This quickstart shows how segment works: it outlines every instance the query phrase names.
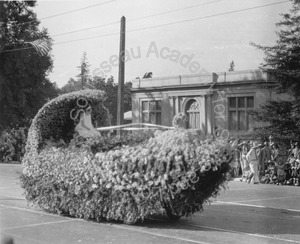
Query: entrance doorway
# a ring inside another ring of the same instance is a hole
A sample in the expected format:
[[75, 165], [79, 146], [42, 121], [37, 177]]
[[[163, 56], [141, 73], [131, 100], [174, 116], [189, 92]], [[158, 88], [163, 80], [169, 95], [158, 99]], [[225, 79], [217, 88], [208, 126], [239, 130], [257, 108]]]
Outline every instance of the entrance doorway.
[[192, 99], [188, 101], [186, 105], [186, 114], [188, 118], [187, 127], [189, 129], [200, 129], [200, 106], [199, 102], [194, 99]]

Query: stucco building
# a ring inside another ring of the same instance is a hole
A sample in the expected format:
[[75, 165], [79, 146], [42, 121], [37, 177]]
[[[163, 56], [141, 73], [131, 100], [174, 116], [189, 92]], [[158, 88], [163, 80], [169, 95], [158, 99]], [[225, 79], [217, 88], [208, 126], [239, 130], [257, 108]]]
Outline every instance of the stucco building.
[[199, 130], [206, 135], [213, 134], [226, 136], [229, 132], [231, 136], [235, 136], [251, 132], [253, 124], [251, 122], [249, 112], [263, 104], [268, 98], [275, 99], [279, 96], [271, 89], [265, 88], [261, 85], [268, 81], [268, 75], [260, 70], [247, 70], [247, 71], [212, 73], [200, 75], [187, 75], [133, 80], [131, 93], [132, 97], [132, 123], [148, 123], [172, 126], [172, 118], [181, 111], [188, 116], [187, 128], [194, 128]]

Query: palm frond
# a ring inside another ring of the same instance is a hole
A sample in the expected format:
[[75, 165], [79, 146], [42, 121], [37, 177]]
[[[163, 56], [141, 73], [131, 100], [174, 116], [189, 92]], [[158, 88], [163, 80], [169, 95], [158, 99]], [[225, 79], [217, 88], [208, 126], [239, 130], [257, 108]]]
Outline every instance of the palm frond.
[[44, 56], [42, 55], [47, 55], [51, 49], [51, 46], [50, 41], [45, 38], [40, 38], [42, 39], [38, 39], [30, 42], [25, 42], [25, 43], [30, 45], [37, 51], [39, 55]]

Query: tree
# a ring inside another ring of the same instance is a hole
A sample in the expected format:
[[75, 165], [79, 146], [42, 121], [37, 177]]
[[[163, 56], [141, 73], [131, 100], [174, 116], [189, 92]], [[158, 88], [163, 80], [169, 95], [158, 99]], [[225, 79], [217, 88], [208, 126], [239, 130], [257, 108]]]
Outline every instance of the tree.
[[67, 83], [68, 84], [64, 85], [61, 89], [60, 87], [60, 93], [64, 93], [63, 94], [81, 90], [82, 88], [81, 80], [79, 79], [75, 80], [72, 78], [70, 78]]
[[87, 80], [89, 77], [89, 68], [90, 64], [89, 66], [87, 58], [87, 54], [85, 51], [84, 53], [81, 60], [81, 65], [77, 67], [80, 69], [80, 74], [76, 77], [80, 77], [81, 79], [81, 87], [83, 90], [84, 85], [87, 81]]
[[52, 41], [48, 34], [46, 29], [39, 30], [39, 21], [33, 10], [36, 3], [35, 1], [0, 1], [0, 21], [1, 25], [0, 32], [0, 112], [0, 130], [10, 127], [27, 126], [38, 110], [46, 101], [57, 95], [57, 86], [47, 78], [47, 74], [51, 71], [53, 62], [49, 52], [51, 49]]
[[[95, 77], [87, 79], [86, 83], [84, 84], [83, 89], [96, 89], [100, 90], [105, 91], [107, 97], [104, 103], [105, 106], [109, 111], [111, 115], [111, 122], [114, 126], [117, 122], [117, 114], [118, 84], [114, 82], [114, 77], [112, 76], [107, 79], [102, 77], [96, 76]], [[75, 80], [71, 77], [67, 84], [60, 89], [60, 93], [66, 93], [81, 90], [81, 80], [79, 79]], [[132, 86], [132, 82], [126, 82], [124, 86], [124, 112], [131, 111], [132, 107], [131, 97], [130, 90]]]
[[266, 125], [256, 128], [256, 133], [263, 139], [267, 139], [271, 135], [279, 139], [286, 139], [288, 143], [288, 141], [293, 138], [297, 138], [300, 136], [299, 131], [295, 126], [296, 125], [296, 121], [293, 115], [293, 109], [291, 101], [277, 100], [271, 100], [266, 103], [267, 104], [261, 105], [260, 110], [254, 111], [252, 119], [256, 121], [262, 122]]
[[85, 51], [81, 59], [81, 64], [76, 68], [79, 68], [80, 72], [76, 77], [78, 78], [76, 79], [70, 78], [66, 85], [63, 86], [60, 90], [61, 93], [67, 93], [89, 88], [92, 89], [96, 88], [92, 85], [94, 84], [95, 85], [97, 83], [91, 81], [89, 73], [89, 67], [90, 65], [88, 64], [87, 55]]
[[231, 72], [232, 71], [234, 71], [234, 67], [235, 67], [234, 61], [231, 61], [230, 66], [231, 67], [227, 70]]
[[124, 112], [131, 111], [132, 111], [132, 102], [131, 95], [130, 91], [132, 87], [132, 83], [130, 82], [126, 82], [124, 86]]
[[290, 13], [282, 14], [283, 19], [279, 23], [275, 24], [282, 29], [277, 32], [278, 39], [275, 45], [270, 47], [266, 46], [257, 45], [252, 43], [256, 48], [263, 50], [266, 56], [265, 58], [265, 62], [261, 68], [265, 70], [270, 74], [273, 82], [276, 82], [277, 87], [276, 88], [277, 92], [282, 93], [287, 93], [294, 97], [294, 98], [299, 99], [300, 93], [300, 42], [300, 0], [293, 0], [293, 7], [290, 11]]
[[289, 101], [280, 100], [276, 101], [267, 101], [267, 103], [261, 106], [254, 114], [254, 119], [258, 121], [269, 121], [270, 125], [256, 128], [256, 133], [263, 133], [276, 134], [280, 137], [285, 136], [300, 138], [300, 54], [300, 0], [292, 0], [293, 6], [289, 13], [282, 14], [282, 20], [275, 25], [280, 29], [277, 33], [278, 39], [274, 46], [263, 46], [252, 43], [252, 45], [261, 50], [264, 51], [265, 57], [261, 68], [269, 74], [270, 80], [267, 85], [270, 85], [278, 94], [288, 94], [290, 97]]

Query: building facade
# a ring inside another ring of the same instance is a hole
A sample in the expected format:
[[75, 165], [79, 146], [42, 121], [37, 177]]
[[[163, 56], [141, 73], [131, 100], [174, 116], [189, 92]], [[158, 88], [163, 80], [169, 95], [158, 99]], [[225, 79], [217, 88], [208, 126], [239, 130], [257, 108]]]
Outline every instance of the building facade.
[[172, 120], [175, 115], [181, 112], [185, 113], [189, 117], [185, 127], [199, 130], [206, 135], [218, 135], [222, 134], [225, 138], [227, 134], [235, 136], [251, 132], [253, 125], [251, 118], [250, 112], [257, 108], [268, 99], [275, 99], [279, 97], [272, 89], [264, 88], [262, 85], [268, 81], [268, 75], [260, 70], [246, 70], [248, 71], [231, 72], [213, 73], [201, 75], [187, 75], [133, 80], [131, 92], [132, 98], [132, 123], [148, 123], [172, 126]]

